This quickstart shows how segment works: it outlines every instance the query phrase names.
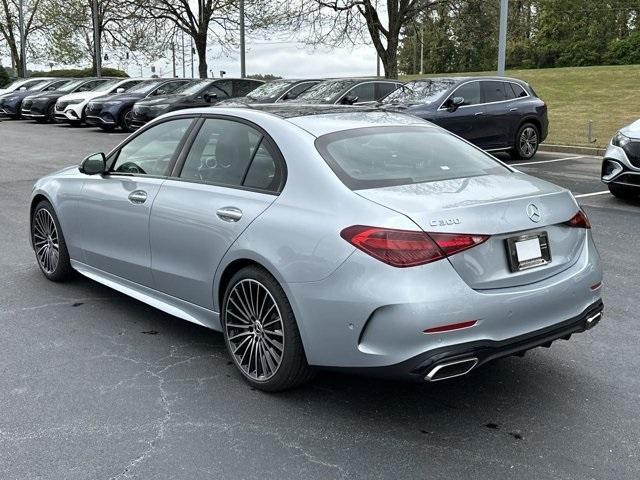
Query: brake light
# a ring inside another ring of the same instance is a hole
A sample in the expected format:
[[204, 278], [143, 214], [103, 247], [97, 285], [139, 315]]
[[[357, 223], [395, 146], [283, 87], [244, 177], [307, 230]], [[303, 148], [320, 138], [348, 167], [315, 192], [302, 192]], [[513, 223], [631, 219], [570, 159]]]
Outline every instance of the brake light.
[[392, 266], [401, 268], [415, 266], [433, 262], [475, 246], [486, 241], [489, 237], [485, 235], [430, 233], [356, 225], [344, 229], [341, 233], [341, 237], [362, 251], [383, 262]]
[[584, 211], [581, 209], [568, 221], [564, 223], [567, 225], [573, 227], [580, 228], [591, 229], [591, 225], [589, 220]]

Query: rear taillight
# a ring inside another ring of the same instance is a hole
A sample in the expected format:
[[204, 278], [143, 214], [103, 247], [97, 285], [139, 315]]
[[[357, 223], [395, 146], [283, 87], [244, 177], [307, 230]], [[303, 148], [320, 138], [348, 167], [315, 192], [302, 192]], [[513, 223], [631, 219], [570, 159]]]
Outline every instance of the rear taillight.
[[485, 235], [430, 233], [356, 225], [344, 229], [341, 233], [341, 237], [359, 249], [379, 260], [395, 267], [410, 267], [430, 263], [470, 248], [486, 241], [489, 237]]
[[581, 208], [569, 221], [565, 222], [565, 224], [572, 227], [590, 229], [591, 225], [584, 211]]

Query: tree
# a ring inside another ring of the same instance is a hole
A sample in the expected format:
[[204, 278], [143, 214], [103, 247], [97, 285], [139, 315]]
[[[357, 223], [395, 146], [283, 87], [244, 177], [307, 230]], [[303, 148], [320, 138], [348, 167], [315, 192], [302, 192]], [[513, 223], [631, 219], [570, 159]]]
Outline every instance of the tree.
[[319, 44], [342, 45], [346, 42], [356, 44], [364, 40], [373, 44], [384, 67], [385, 77], [390, 78], [398, 78], [398, 49], [402, 30], [410, 25], [419, 15], [429, 15], [437, 5], [447, 0], [364, 0], [308, 0], [302, 2], [295, 16], [298, 20], [297, 30], [310, 33], [307, 43]]
[[[51, 60], [68, 65], [91, 62], [95, 75], [96, 71], [92, 7], [92, 0], [67, 0], [63, 2], [52, 0], [45, 4], [43, 13], [47, 21], [48, 54]], [[124, 58], [129, 58], [129, 52], [133, 56], [157, 57], [163, 49], [163, 41], [166, 37], [165, 32], [158, 31], [159, 26], [152, 22], [145, 21], [144, 17], [125, 0], [99, 0], [97, 20], [99, 38], [111, 52], [122, 52]]]
[[0, 88], [6, 85], [10, 82], [10, 78], [5, 68], [0, 63]]
[[[0, 35], [5, 41], [9, 49], [13, 66], [21, 77], [26, 75], [26, 59], [22, 57], [20, 45], [19, 16], [19, 4], [18, 0], [0, 0]], [[23, 5], [24, 30], [25, 44], [33, 33], [39, 30], [42, 26], [40, 14], [41, 0], [24, 0]]]

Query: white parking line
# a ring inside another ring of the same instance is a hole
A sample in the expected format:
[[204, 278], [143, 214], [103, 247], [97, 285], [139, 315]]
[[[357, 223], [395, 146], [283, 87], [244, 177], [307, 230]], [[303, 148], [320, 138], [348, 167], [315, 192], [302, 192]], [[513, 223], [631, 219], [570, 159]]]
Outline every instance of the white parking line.
[[575, 198], [581, 198], [594, 196], [606, 194], [608, 194], [611, 192], [608, 190], [605, 191], [595, 192], [592, 193], [582, 194], [575, 195]]
[[586, 156], [571, 156], [573, 157], [568, 157], [556, 159], [529, 162], [519, 163], [512, 163], [509, 165], [516, 167], [526, 165], [530, 165], [548, 163], [558, 162], [563, 161], [588, 157]]

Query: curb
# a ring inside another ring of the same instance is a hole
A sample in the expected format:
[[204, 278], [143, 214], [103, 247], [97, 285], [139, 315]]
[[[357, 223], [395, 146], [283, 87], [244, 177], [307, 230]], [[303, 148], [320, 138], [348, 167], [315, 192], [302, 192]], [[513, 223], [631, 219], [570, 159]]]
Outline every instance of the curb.
[[549, 144], [542, 144], [538, 147], [540, 151], [549, 152], [567, 153], [571, 154], [584, 155], [599, 156], [603, 156], [607, 148], [580, 147], [580, 146], [555, 145]]

